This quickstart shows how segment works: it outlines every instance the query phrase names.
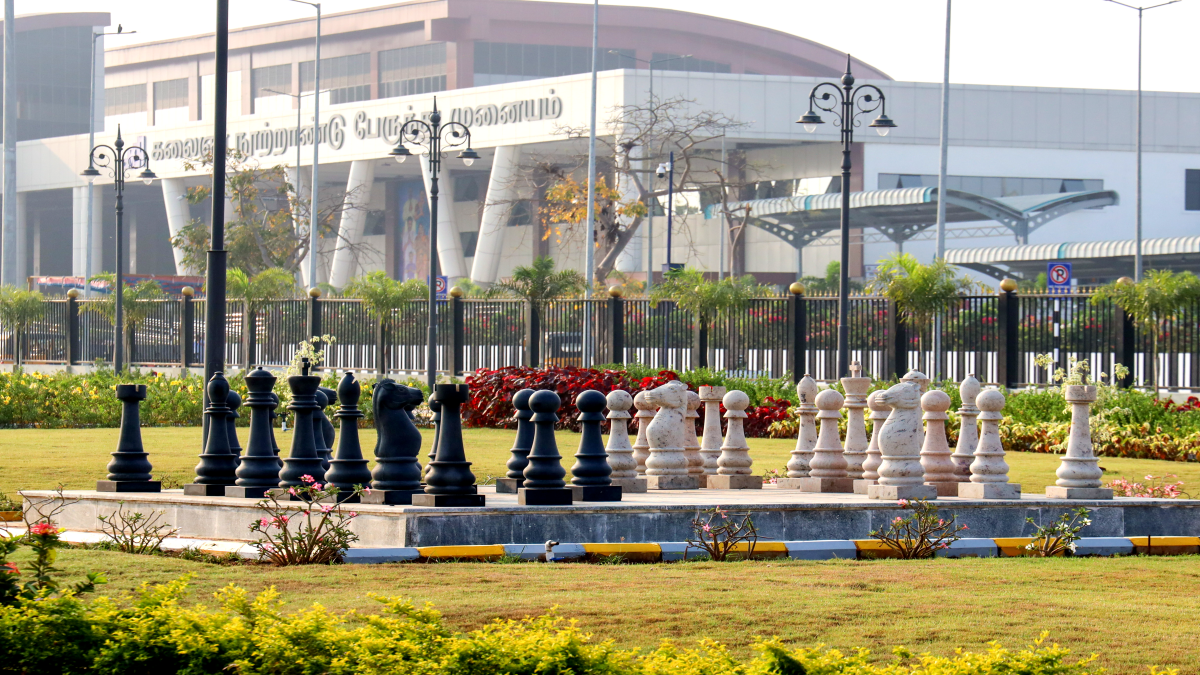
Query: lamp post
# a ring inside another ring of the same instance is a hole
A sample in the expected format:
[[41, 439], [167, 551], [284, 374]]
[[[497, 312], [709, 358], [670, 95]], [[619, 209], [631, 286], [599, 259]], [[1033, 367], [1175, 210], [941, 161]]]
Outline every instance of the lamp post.
[[[260, 91], [278, 95], [288, 96], [297, 99], [296, 105], [297, 109], [296, 144], [296, 173], [295, 198], [298, 204], [301, 198], [300, 189], [301, 153], [302, 145], [301, 141], [302, 127], [302, 97], [310, 95], [317, 95], [319, 98], [319, 93], [325, 93], [329, 90], [295, 94], [268, 88], [262, 88]], [[294, 219], [294, 225], [298, 226]]]
[[304, 0], [291, 0], [291, 1], [312, 6], [316, 11], [316, 29], [313, 91], [319, 93], [314, 98], [313, 137], [313, 161], [310, 191], [310, 211], [309, 218], [310, 234], [308, 272], [308, 286], [315, 288], [317, 283], [318, 224], [319, 166], [319, 147], [321, 142], [319, 122], [319, 105], [321, 54], [321, 3]]
[[399, 130], [399, 140], [389, 154], [402, 164], [412, 154], [404, 144], [409, 143], [426, 149], [428, 153], [430, 184], [429, 194], [430, 208], [428, 325], [427, 332], [427, 383], [431, 391], [436, 383], [437, 361], [437, 300], [436, 281], [438, 276], [438, 181], [443, 147], [452, 148], [467, 145], [457, 156], [469, 167], [480, 156], [471, 148], [469, 127], [457, 122], [451, 122], [442, 126], [435, 95], [433, 102], [433, 110], [427, 121], [415, 118], [404, 123]]
[[673, 209], [673, 190], [674, 152], [670, 151], [669, 162], [660, 164], [655, 173], [660, 177], [666, 176], [668, 183], [667, 228], [666, 259], [663, 268], [664, 279], [666, 274], [672, 270], [672, 261]]
[[849, 281], [850, 197], [851, 153], [854, 127], [860, 125], [859, 117], [880, 110], [879, 116], [868, 125], [883, 136], [897, 126], [886, 114], [885, 96], [879, 88], [870, 84], [855, 85], [855, 79], [851, 72], [850, 56], [847, 54], [847, 68], [841, 79], [841, 86], [831, 82], [818, 83], [810, 92], [810, 109], [797, 121], [810, 133], [816, 130], [817, 125], [824, 123], [816, 108], [830, 113], [834, 116], [834, 124], [839, 127], [842, 144], [840, 230], [841, 234], [839, 292], [838, 361], [836, 378], [849, 375], [848, 309]]
[[96, 167], [104, 168], [113, 177], [116, 196], [115, 209], [116, 222], [115, 243], [116, 248], [115, 299], [115, 319], [114, 372], [121, 373], [124, 367], [123, 284], [124, 258], [123, 233], [123, 195], [126, 173], [138, 169], [143, 169], [137, 176], [148, 186], [158, 177], [149, 169], [149, 155], [145, 149], [139, 146], [126, 147], [118, 124], [117, 135], [114, 146], [98, 145], [91, 148], [89, 156], [89, 166], [81, 174], [91, 183], [102, 174]]

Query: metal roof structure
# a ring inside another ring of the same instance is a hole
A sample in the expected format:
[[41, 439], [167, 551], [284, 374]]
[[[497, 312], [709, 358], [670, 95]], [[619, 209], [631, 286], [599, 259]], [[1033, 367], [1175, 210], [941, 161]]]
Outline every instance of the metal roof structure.
[[[1071, 261], [1073, 274], [1078, 278], [1105, 280], [1132, 273], [1135, 244], [1135, 240], [1114, 240], [1110, 241], [1075, 242], [959, 249], [946, 250], [946, 261], [999, 279], [1007, 276], [1032, 277], [1045, 270], [1048, 261]], [[1179, 271], [1188, 270], [1200, 273], [1200, 236], [1144, 239], [1141, 246], [1146, 267]]]
[[[957, 190], [946, 190], [946, 218], [948, 223], [995, 221], [1012, 233], [1020, 243], [1027, 242], [1029, 234], [1054, 219], [1078, 210], [1119, 204], [1118, 192], [1105, 190], [993, 198]], [[821, 194], [742, 201], [730, 204], [730, 210], [749, 209], [750, 223], [775, 235], [798, 249], [839, 228], [841, 193]], [[892, 241], [901, 244], [936, 223], [938, 190], [935, 186], [854, 192], [850, 194], [851, 222], [855, 228], [874, 228]], [[717, 205], [706, 207], [706, 217], [713, 217]]]

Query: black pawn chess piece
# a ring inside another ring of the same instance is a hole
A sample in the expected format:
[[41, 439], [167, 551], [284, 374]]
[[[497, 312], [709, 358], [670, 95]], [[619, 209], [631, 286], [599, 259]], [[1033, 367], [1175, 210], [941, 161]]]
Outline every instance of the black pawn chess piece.
[[323, 410], [328, 404], [328, 396], [319, 388], [314, 394], [317, 409], [312, 413], [312, 423], [314, 430], [314, 441], [318, 455], [322, 462], [323, 470], [328, 471], [332, 451], [326, 439], [325, 430], [326, 417]]
[[271, 435], [271, 442], [273, 447], [277, 465], [281, 469], [283, 465], [280, 449], [278, 445], [274, 430], [275, 421], [281, 416], [276, 411], [280, 403], [279, 395], [271, 391], [270, 395], [274, 403], [270, 411]]
[[530, 407], [533, 412], [532, 420], [535, 430], [531, 450], [528, 456], [529, 463], [523, 472], [524, 484], [518, 491], [518, 505], [571, 505], [573, 497], [572, 490], [566, 486], [564, 479], [566, 473], [561, 464], [561, 456], [556, 445], [554, 425], [558, 420], [557, 412], [561, 406], [561, 398], [554, 391], [542, 390], [534, 393], [530, 399]]
[[287, 488], [307, 486], [302, 476], [310, 476], [316, 483], [324, 483], [325, 470], [320, 456], [317, 451], [316, 432], [317, 428], [314, 423], [314, 414], [319, 408], [316, 395], [321, 378], [309, 374], [309, 365], [306, 358], [303, 363], [300, 375], [289, 376], [288, 382], [292, 395], [292, 400], [288, 407], [294, 414], [294, 423], [292, 445], [289, 456], [284, 461], [278, 485], [285, 492]]
[[247, 448], [236, 471], [237, 479], [234, 486], [226, 487], [225, 496], [229, 497], [262, 499], [268, 490], [278, 487], [279, 481], [279, 467], [271, 424], [271, 416], [278, 402], [272, 391], [277, 378], [261, 367], [249, 373], [245, 378], [248, 394], [245, 405], [250, 409], [250, 424]]
[[507, 472], [505, 477], [496, 480], [496, 493], [510, 493], [515, 494], [519, 488], [523, 486], [523, 472], [528, 463], [528, 456], [533, 441], [534, 427], [530, 419], [533, 414], [529, 406], [529, 400], [535, 391], [527, 388], [520, 390], [513, 395], [512, 401], [515, 411], [514, 417], [517, 422], [516, 438], [510, 453], [510, 458], [506, 464]]
[[[230, 448], [227, 433], [216, 433], [210, 432], [203, 452], [200, 456], [200, 462], [196, 467], [196, 477], [193, 483], [184, 486], [185, 495], [202, 496], [224, 496], [226, 487], [234, 485], [236, 480], [237, 458]], [[203, 413], [208, 417], [210, 430], [221, 430], [226, 423], [226, 418], [230, 411], [227, 406], [229, 386], [222, 373], [216, 372], [206, 387], [210, 403]]]
[[339, 419], [341, 432], [339, 437], [336, 457], [330, 463], [331, 467], [326, 476], [327, 483], [338, 489], [338, 502], [359, 502], [359, 496], [353, 494], [356, 487], [368, 487], [372, 479], [367, 460], [363, 458], [358, 429], [358, 420], [366, 416], [359, 409], [358, 404], [361, 394], [361, 387], [352, 374], [347, 372], [340, 381], [336, 396], [341, 405], [334, 416]]
[[152, 480], [152, 466], [143, 447], [140, 431], [140, 402], [147, 398], [147, 385], [121, 384], [116, 386], [116, 398], [123, 403], [120, 431], [117, 450], [111, 454], [113, 458], [107, 466], [108, 475], [106, 480], [97, 481], [96, 490], [102, 492], [161, 492], [161, 484]]
[[363, 503], [384, 504], [411, 504], [413, 495], [426, 494], [421, 484], [422, 470], [418, 460], [423, 436], [413, 423], [412, 410], [425, 398], [421, 390], [398, 384], [390, 379], [382, 379], [374, 386], [372, 405], [377, 433], [375, 452], [376, 465], [372, 473], [371, 492], [362, 496]]
[[242, 397], [235, 391], [230, 389], [227, 399], [227, 405], [229, 409], [229, 413], [226, 418], [226, 426], [229, 444], [231, 450], [238, 458], [239, 464], [243, 450], [238, 439], [236, 425], [236, 420], [241, 418], [238, 410], [242, 405]]
[[575, 405], [579, 412], [577, 419], [581, 422], [582, 434], [578, 450], [575, 455], [577, 462], [571, 469], [572, 476], [571, 487], [576, 501], [602, 502], [612, 502], [621, 501], [622, 492], [621, 487], [610, 484], [612, 470], [607, 461], [607, 455], [602, 438], [601, 425], [605, 418], [603, 411], [608, 403], [604, 394], [595, 390], [586, 390], [578, 395], [575, 400]]
[[412, 504], [416, 506], [452, 507], [485, 505], [485, 497], [475, 493], [475, 477], [470, 470], [471, 463], [466, 461], [461, 428], [461, 405], [468, 400], [469, 387], [464, 384], [438, 384], [434, 390], [441, 405], [441, 420], [439, 427], [437, 452], [426, 478], [425, 494], [413, 495]]

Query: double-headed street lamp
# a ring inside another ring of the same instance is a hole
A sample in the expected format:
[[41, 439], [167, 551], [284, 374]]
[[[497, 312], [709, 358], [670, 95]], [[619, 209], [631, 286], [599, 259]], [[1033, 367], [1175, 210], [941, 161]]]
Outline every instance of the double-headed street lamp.
[[126, 173], [142, 168], [137, 177], [149, 186], [157, 177], [149, 168], [149, 155], [145, 149], [139, 146], [126, 147], [118, 124], [117, 135], [114, 146], [99, 144], [90, 149], [89, 166], [80, 174], [89, 180], [89, 186], [102, 172], [96, 168], [104, 169], [113, 178], [116, 195], [115, 209], [116, 223], [115, 244], [116, 248], [115, 275], [115, 321], [114, 372], [121, 372], [124, 366], [123, 287], [124, 257], [123, 234], [123, 195]]
[[438, 253], [438, 181], [443, 147], [452, 148], [467, 145], [457, 156], [469, 167], [480, 156], [471, 148], [469, 128], [462, 123], [453, 122], [443, 125], [434, 96], [433, 109], [427, 121], [412, 118], [400, 127], [398, 142], [389, 154], [402, 164], [412, 154], [404, 144], [408, 143], [427, 149], [430, 180], [429, 196], [430, 206], [428, 326], [427, 331], [427, 383], [432, 393], [436, 383], [437, 361], [437, 297], [436, 282], [439, 276]]
[[841, 79], [841, 86], [831, 82], [818, 83], [810, 92], [810, 110], [797, 121], [810, 133], [825, 122], [816, 111], [817, 109], [832, 113], [834, 125], [840, 128], [843, 151], [841, 190], [840, 228], [841, 236], [839, 292], [838, 358], [836, 378], [849, 375], [849, 354], [848, 323], [850, 212], [851, 147], [853, 142], [853, 129], [861, 124], [858, 117], [880, 110], [880, 115], [868, 125], [884, 137], [896, 125], [886, 114], [885, 96], [879, 88], [870, 84], [855, 85], [855, 79], [851, 73], [850, 56], [847, 54], [847, 68]]

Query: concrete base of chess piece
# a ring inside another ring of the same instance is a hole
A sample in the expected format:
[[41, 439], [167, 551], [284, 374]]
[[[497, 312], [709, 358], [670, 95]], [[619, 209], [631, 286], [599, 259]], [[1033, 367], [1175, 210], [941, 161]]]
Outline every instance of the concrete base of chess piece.
[[877, 480], [873, 479], [854, 479], [853, 492], [856, 494], [867, 495], [869, 491], [870, 486], [878, 484]]
[[581, 486], [569, 485], [568, 487], [572, 492], [572, 500], [578, 502], [617, 502], [621, 501], [622, 493], [622, 488], [618, 485], [611, 485]]
[[261, 499], [265, 498], [268, 492], [278, 488], [264, 487], [244, 487], [243, 486], [226, 486], [223, 496], [236, 498], [255, 499]]
[[963, 484], [956, 481], [951, 481], [947, 482], [930, 482], [924, 483], [924, 485], [935, 487], [938, 496], [959, 496], [959, 486]]
[[225, 497], [225, 489], [229, 486], [221, 485], [213, 485], [190, 483], [184, 485], [184, 494], [188, 496], [216, 496]]
[[140, 492], [157, 493], [161, 492], [161, 483], [157, 481], [139, 481], [135, 482], [102, 480], [96, 482], [96, 491], [101, 492], [110, 492], [125, 493]]
[[509, 478], [496, 478], [496, 494], [516, 494], [519, 489], [523, 486], [523, 479]]
[[973, 499], [1021, 499], [1021, 489], [1019, 484], [1009, 483], [975, 483], [957, 483], [958, 489], [956, 496]]
[[413, 496], [425, 494], [424, 488], [419, 489], [405, 490], [386, 490], [372, 489], [369, 495], [365, 493], [361, 495], [361, 503], [367, 504], [388, 505], [411, 505]]
[[647, 490], [683, 490], [700, 489], [700, 484], [698, 477], [694, 475], [646, 475], [644, 479], [646, 483]]
[[648, 488], [646, 478], [612, 478], [611, 485], [620, 487], [623, 494], [640, 493], [646, 493]]
[[802, 489], [801, 482], [804, 478], [778, 478], [775, 484], [778, 489], [798, 490]]
[[1046, 489], [1046, 497], [1053, 499], [1071, 499], [1094, 500], [1111, 500], [1114, 496], [1113, 490], [1106, 488], [1082, 488], [1070, 487], [1048, 486]]
[[411, 495], [411, 505], [429, 507], [480, 507], [485, 506], [485, 496], [477, 494], [434, 495], [422, 492]]
[[936, 488], [925, 484], [914, 485], [889, 486], [876, 484], [868, 487], [868, 497], [872, 499], [893, 500], [905, 499], [909, 500], [934, 499], [938, 496]]
[[520, 488], [517, 493], [518, 505], [539, 505], [552, 506], [571, 505], [574, 498], [572, 487], [562, 488]]
[[749, 489], [762, 489], [763, 485], [761, 476], [741, 474], [737, 475], [707, 475], [707, 488], [712, 489], [736, 490]]
[[792, 479], [797, 481], [799, 486], [798, 489], [805, 492], [822, 493], [853, 493], [855, 479], [847, 477], [845, 478], [831, 478], [811, 477]]

